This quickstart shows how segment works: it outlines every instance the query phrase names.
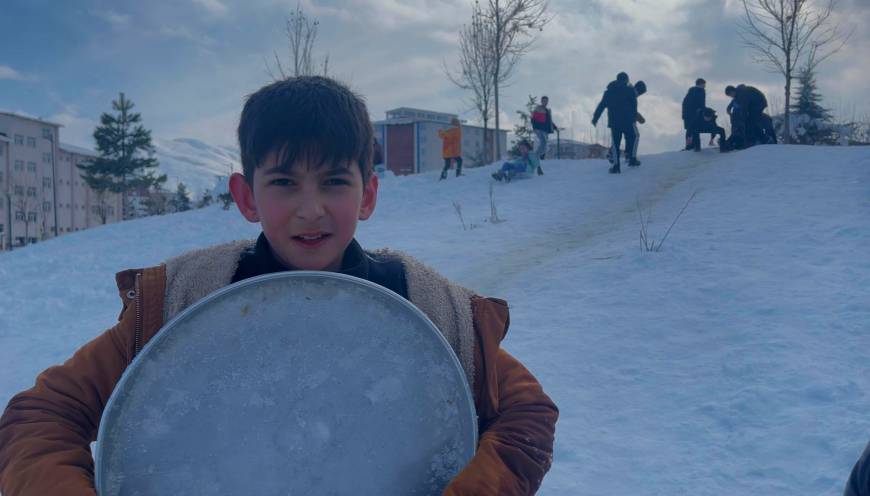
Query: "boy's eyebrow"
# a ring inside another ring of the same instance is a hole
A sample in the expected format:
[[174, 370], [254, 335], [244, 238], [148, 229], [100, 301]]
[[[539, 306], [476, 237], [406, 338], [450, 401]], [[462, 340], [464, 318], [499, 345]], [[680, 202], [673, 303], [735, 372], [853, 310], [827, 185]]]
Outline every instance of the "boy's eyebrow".
[[[353, 175], [348, 166], [336, 165], [331, 165], [325, 171], [325, 173], [331, 175]], [[283, 175], [293, 175], [293, 169], [288, 170], [287, 166], [277, 165], [263, 171], [264, 175], [280, 174]]]
[[353, 175], [350, 170], [349, 167], [337, 165], [333, 165], [324, 172], [329, 175]]
[[263, 174], [265, 175], [280, 174], [288, 174], [288, 172], [285, 167], [281, 166], [282, 165], [278, 165], [264, 170]]

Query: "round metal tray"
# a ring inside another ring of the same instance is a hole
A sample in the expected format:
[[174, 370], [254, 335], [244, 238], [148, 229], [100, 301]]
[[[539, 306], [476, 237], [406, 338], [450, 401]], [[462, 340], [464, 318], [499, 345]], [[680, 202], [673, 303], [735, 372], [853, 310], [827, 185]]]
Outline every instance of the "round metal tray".
[[299, 271], [263, 275], [220, 289], [187, 309], [165, 325], [127, 369], [113, 392], [102, 417], [95, 453], [97, 491], [100, 495], [199, 494], [402, 494], [437, 495], [473, 456], [478, 435], [472, 394], [459, 361], [439, 331], [419, 309], [391, 291], [367, 281], [336, 273]]

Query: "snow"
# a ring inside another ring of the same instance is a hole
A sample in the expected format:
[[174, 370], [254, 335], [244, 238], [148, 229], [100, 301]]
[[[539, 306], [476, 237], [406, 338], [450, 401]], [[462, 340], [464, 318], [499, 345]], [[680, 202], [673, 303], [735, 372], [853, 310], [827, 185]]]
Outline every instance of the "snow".
[[[439, 182], [435, 174], [383, 178], [375, 217], [359, 226], [358, 238], [365, 248], [387, 246], [411, 253], [449, 277], [481, 293], [507, 299], [511, 305], [511, 328], [503, 346], [531, 369], [561, 409], [553, 466], [538, 494], [766, 494], [841, 494], [849, 470], [870, 438], [870, 365], [867, 355], [870, 327], [870, 148], [765, 146], [731, 154], [676, 152], [642, 157], [643, 166], [617, 176], [607, 174], [604, 161], [544, 161], [545, 176], [492, 187], [501, 224], [490, 222], [489, 176], [496, 166], [467, 170], [467, 176]], [[0, 404], [31, 385], [37, 372], [68, 357], [75, 349], [114, 322], [121, 307], [112, 275], [119, 270], [150, 265], [188, 250], [228, 240], [255, 237], [259, 231], [233, 211], [210, 208], [110, 225], [68, 235], [0, 256]], [[658, 240], [694, 192], [698, 192], [658, 253], [640, 251], [638, 205], [651, 214], [649, 236]], [[469, 230], [463, 230], [453, 203], [458, 204]]]

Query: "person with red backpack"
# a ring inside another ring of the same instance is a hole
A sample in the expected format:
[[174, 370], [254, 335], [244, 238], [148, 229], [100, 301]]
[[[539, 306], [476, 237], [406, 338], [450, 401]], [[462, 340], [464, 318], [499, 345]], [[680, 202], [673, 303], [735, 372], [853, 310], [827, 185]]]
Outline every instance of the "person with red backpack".
[[[547, 96], [542, 96], [540, 105], [536, 106], [531, 115], [532, 127], [536, 136], [537, 144], [537, 148], [534, 153], [542, 160], [545, 159], [547, 147], [548, 135], [553, 133], [557, 128], [552, 119], [551, 111], [547, 106], [549, 101]], [[542, 169], [538, 165], [537, 170], [537, 175], [543, 175]]]

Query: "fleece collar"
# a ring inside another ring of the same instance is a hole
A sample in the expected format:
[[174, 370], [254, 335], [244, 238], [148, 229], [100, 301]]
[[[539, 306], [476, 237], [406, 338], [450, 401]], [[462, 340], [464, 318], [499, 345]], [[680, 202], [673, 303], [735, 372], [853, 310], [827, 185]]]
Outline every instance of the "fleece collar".
[[[422, 311], [436, 326], [448, 342], [460, 361], [469, 384], [473, 391], [475, 333], [471, 302], [475, 292], [455, 284], [412, 257], [401, 252], [384, 249], [373, 252], [376, 258], [399, 260], [404, 268], [409, 300]], [[185, 253], [166, 262], [166, 292], [164, 308], [164, 323], [168, 321], [187, 307], [213, 292], [230, 284], [237, 269], [242, 252], [253, 248], [255, 240], [242, 240]]]

